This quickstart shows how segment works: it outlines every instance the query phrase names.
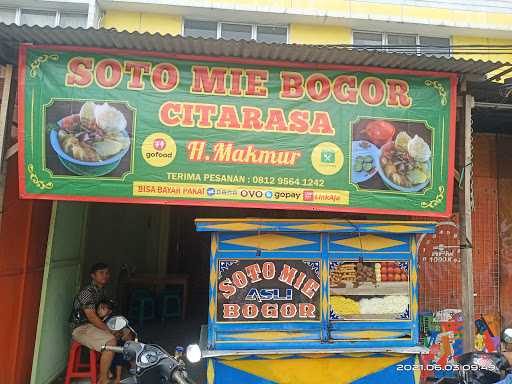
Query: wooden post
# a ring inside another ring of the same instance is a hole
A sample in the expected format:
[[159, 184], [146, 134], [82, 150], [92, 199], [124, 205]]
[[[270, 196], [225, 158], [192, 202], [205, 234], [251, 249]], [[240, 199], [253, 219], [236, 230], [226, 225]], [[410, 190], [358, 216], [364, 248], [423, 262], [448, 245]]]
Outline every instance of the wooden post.
[[15, 100], [16, 92], [13, 67], [12, 65], [7, 65], [3, 67], [4, 82], [1, 96], [0, 109], [0, 225], [1, 227], [3, 212], [3, 204], [5, 191], [7, 172], [7, 165], [5, 160], [4, 162], [4, 156], [6, 144], [9, 139]]
[[5, 148], [10, 132], [12, 117], [12, 112], [14, 107], [15, 91], [15, 85], [13, 67], [12, 65], [6, 65], [4, 68], [4, 82], [1, 99], [0, 110], [0, 154], [3, 166], [3, 159]]
[[463, 114], [461, 131], [458, 137], [462, 145], [458, 147], [463, 150], [459, 155], [459, 165], [464, 171], [464, 182], [463, 187], [459, 189], [460, 240], [462, 249], [461, 250], [462, 306], [464, 319], [464, 352], [474, 351], [475, 325], [474, 299], [473, 261], [472, 244], [472, 125], [471, 112], [474, 101], [473, 96], [466, 94], [465, 81], [462, 85], [463, 101]]

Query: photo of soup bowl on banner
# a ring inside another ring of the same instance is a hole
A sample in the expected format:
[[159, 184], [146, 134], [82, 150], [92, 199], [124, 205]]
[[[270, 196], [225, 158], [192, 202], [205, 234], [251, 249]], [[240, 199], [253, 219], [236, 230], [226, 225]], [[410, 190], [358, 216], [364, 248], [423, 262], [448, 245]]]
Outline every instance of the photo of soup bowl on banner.
[[396, 139], [385, 144], [381, 148], [380, 157], [378, 165], [378, 172], [385, 184], [394, 189], [403, 192], [417, 192], [422, 190], [430, 183], [431, 167], [431, 153], [430, 148], [422, 138], [416, 135], [412, 139], [406, 132], [402, 131], [397, 135]]
[[409, 193], [422, 191], [430, 184], [432, 171], [432, 154], [430, 146], [426, 140], [431, 141], [431, 131], [423, 123], [411, 121], [391, 121], [379, 119], [362, 119], [353, 125], [353, 134], [351, 164], [351, 181], [358, 184], [363, 189], [392, 190]]
[[108, 174], [117, 168], [121, 160], [126, 154], [130, 147], [130, 136], [127, 131], [127, 120], [121, 111], [108, 103], [98, 104], [88, 101], [81, 106], [79, 114], [71, 114], [57, 121], [56, 126], [50, 132], [50, 144], [64, 167], [74, 174], [82, 176], [102, 176]]

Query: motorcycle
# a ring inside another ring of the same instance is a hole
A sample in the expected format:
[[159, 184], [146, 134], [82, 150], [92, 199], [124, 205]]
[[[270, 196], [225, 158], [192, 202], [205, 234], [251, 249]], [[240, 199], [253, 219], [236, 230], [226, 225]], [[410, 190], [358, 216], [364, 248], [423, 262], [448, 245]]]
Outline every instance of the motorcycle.
[[[504, 355], [500, 353], [471, 352], [462, 355], [457, 358], [458, 366], [458, 374], [456, 378], [443, 378], [436, 382], [436, 384], [512, 384], [512, 368], [510, 363]], [[508, 328], [503, 332], [502, 339], [507, 344], [512, 343], [512, 328]]]
[[[160, 346], [151, 344], [139, 343], [136, 331], [129, 326], [128, 320], [122, 316], [114, 316], [106, 322], [109, 329], [116, 332], [126, 328], [130, 329], [135, 337], [133, 341], [126, 341], [124, 346], [103, 346], [102, 350], [110, 351], [122, 354], [125, 360], [133, 362], [134, 366], [130, 370], [131, 376], [121, 381], [122, 384], [195, 384], [192, 380], [188, 378], [186, 367], [183, 357], [184, 348], [178, 346], [174, 356], [172, 356]], [[200, 357], [199, 345], [192, 345], [187, 348], [187, 359], [193, 363], [199, 361]]]

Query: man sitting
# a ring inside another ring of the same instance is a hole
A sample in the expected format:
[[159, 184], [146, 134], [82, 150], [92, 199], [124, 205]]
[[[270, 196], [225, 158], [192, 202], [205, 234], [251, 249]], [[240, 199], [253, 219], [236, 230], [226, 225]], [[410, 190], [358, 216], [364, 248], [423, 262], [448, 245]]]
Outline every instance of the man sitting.
[[114, 356], [114, 352], [108, 351], [101, 351], [102, 345], [116, 346], [117, 342], [116, 337], [98, 315], [97, 310], [99, 304], [108, 300], [104, 290], [110, 279], [110, 273], [108, 265], [104, 263], [95, 263], [90, 270], [91, 283], [82, 289], [74, 299], [71, 320], [73, 327], [72, 338], [82, 345], [101, 353], [100, 363], [99, 384], [107, 384], [109, 371]]

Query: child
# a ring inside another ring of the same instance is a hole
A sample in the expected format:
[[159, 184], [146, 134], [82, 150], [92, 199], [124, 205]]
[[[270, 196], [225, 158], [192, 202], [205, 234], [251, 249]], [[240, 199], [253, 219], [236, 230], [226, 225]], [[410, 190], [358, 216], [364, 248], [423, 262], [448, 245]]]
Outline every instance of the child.
[[[121, 381], [122, 369], [124, 362], [122, 354], [116, 353], [114, 356], [111, 366], [111, 371], [115, 373], [114, 384], [120, 384]], [[100, 302], [97, 307], [96, 311], [101, 320], [105, 322], [109, 319], [113, 311], [113, 306], [111, 302]], [[118, 342], [118, 346], [123, 346], [124, 342], [120, 336], [116, 333], [116, 337]]]

